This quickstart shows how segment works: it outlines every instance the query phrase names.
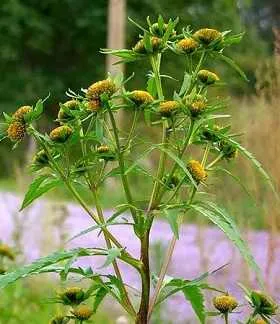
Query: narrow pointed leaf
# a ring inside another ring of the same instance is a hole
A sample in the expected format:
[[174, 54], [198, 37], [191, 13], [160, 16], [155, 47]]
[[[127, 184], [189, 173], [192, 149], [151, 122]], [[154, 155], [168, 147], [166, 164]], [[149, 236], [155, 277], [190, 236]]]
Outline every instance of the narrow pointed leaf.
[[183, 289], [182, 291], [186, 299], [191, 303], [192, 307], [198, 318], [200, 322], [200, 323], [204, 324], [206, 319], [206, 316], [204, 304], [204, 297], [202, 293], [200, 288], [196, 286], [191, 286]]

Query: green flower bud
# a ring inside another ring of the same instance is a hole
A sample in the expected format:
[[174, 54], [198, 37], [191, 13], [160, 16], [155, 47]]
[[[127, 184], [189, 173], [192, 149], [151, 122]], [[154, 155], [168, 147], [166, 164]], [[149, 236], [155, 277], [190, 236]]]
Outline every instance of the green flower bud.
[[[145, 49], [144, 40], [142, 39], [140, 40], [139, 40], [133, 48], [133, 51], [140, 54], [148, 54], [146, 47]], [[162, 49], [161, 46], [162, 43], [160, 38], [156, 37], [152, 37], [151, 40], [152, 52], [157, 52], [161, 50]]]
[[225, 158], [228, 159], [232, 159], [236, 158], [238, 154], [238, 150], [237, 149], [234, 145], [230, 143], [225, 140], [221, 141], [220, 141], [218, 145], [220, 150], [224, 155]]
[[59, 315], [57, 316], [56, 316], [50, 320], [49, 324], [66, 324], [68, 323], [70, 319], [64, 316], [60, 315]]
[[64, 291], [58, 294], [58, 297], [61, 302], [65, 305], [71, 305], [69, 306], [78, 305], [81, 303], [86, 299], [85, 297], [85, 293], [83, 289], [78, 287], [71, 287], [69, 288], [68, 288]]
[[48, 156], [44, 150], [40, 150], [42, 151], [37, 152], [34, 157], [33, 159], [33, 163], [38, 164], [44, 166], [48, 164], [49, 160]]
[[277, 310], [278, 306], [273, 300], [273, 299], [262, 292], [260, 291], [252, 291], [251, 294], [250, 298], [252, 303], [252, 305], [255, 309], [255, 313], [268, 316], [275, 315]]
[[[163, 24], [163, 25], [162, 29], [159, 28], [159, 24], [158, 23], [154, 23], [150, 28], [150, 31], [154, 36], [159, 37], [163, 37], [166, 31], [167, 31], [168, 25], [169, 24]], [[175, 36], [176, 35], [176, 31], [174, 29], [171, 34], [171, 36]]]

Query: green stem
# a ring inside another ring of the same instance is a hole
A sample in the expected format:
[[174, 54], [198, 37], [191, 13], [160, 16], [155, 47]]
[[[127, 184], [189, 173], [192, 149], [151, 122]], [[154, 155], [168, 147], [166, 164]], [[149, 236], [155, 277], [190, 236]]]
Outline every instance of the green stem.
[[157, 91], [159, 101], [160, 100], [164, 100], [164, 98], [161, 81], [160, 72], [160, 66], [161, 54], [155, 54], [157, 55], [152, 55], [150, 58], [151, 64], [153, 71], [154, 74]]
[[223, 155], [225, 154], [221, 153], [216, 157], [218, 158], [216, 158], [210, 163], [206, 166], [206, 169], [209, 169], [213, 166], [225, 156]]
[[230, 314], [226, 313], [224, 314], [225, 324], [229, 324], [229, 316], [228, 315]]
[[119, 164], [119, 165], [121, 176], [123, 187], [126, 197], [128, 203], [130, 207], [130, 211], [132, 216], [135, 223], [137, 223], [137, 215], [136, 211], [133, 207], [133, 201], [129, 186], [128, 180], [126, 175], [125, 172], [125, 165], [123, 157], [122, 149], [120, 143], [118, 131], [113, 113], [111, 110], [111, 108], [108, 103], [108, 109], [109, 116], [113, 130], [115, 140], [117, 149], [116, 152]]

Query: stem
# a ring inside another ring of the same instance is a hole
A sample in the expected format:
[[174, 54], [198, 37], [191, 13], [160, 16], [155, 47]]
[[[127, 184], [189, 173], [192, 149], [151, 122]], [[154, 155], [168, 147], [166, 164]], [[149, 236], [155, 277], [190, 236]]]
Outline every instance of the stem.
[[210, 163], [206, 166], [206, 169], [209, 169], [219, 161], [223, 158], [224, 154], [222, 153], [220, 153], [217, 157], [216, 159], [215, 159]]
[[151, 56], [150, 59], [152, 67], [154, 73], [156, 86], [157, 90], [158, 98], [160, 100], [164, 100], [163, 92], [161, 83], [160, 70], [160, 66], [161, 54], [157, 54], [156, 56], [154, 55]]
[[123, 187], [126, 197], [127, 201], [130, 206], [130, 211], [132, 216], [135, 223], [137, 223], [137, 214], [134, 208], [133, 207], [133, 201], [129, 186], [128, 180], [126, 175], [125, 174], [125, 166], [121, 147], [119, 138], [118, 131], [111, 107], [110, 107], [108, 103], [108, 111], [113, 130], [114, 135], [117, 148], [117, 155], [119, 163], [120, 170]]
[[142, 263], [142, 267], [140, 272], [141, 276], [142, 286], [141, 301], [138, 313], [137, 315], [136, 324], [147, 324], [148, 322], [148, 311], [149, 307], [150, 289], [150, 278], [149, 255], [149, 241], [150, 229], [148, 229], [144, 234], [142, 238], [141, 239], [141, 257], [140, 259]]
[[225, 324], [229, 324], [229, 318], [228, 313], [225, 313], [224, 317], [225, 321]]

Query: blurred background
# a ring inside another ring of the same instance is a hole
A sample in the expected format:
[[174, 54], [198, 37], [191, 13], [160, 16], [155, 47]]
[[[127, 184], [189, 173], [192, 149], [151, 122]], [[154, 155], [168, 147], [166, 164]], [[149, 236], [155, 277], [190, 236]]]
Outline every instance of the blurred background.
[[[50, 128], [59, 108], [58, 103], [66, 101], [65, 90], [69, 88], [77, 91], [106, 76], [108, 71], [114, 73], [117, 68], [112, 66], [113, 60], [99, 53], [99, 48], [131, 48], [138, 38], [139, 31], [127, 21], [127, 15], [143, 25], [147, 16], [155, 20], [160, 13], [165, 18], [180, 16], [179, 28], [190, 24], [194, 30], [203, 27], [215, 28], [222, 31], [230, 29], [235, 33], [246, 32], [243, 41], [226, 53], [237, 62], [246, 73], [250, 81], [246, 84], [231, 69], [224, 65], [215, 65], [215, 69], [227, 86], [218, 90], [220, 95], [231, 97], [229, 109], [233, 116], [233, 129], [243, 133], [242, 144], [251, 151], [270, 173], [278, 191], [280, 187], [279, 156], [280, 120], [279, 104], [280, 94], [280, 0], [137, 0], [41, 0], [1, 0], [0, 8], [0, 112], [11, 112], [21, 105], [32, 105], [39, 99], [51, 94], [46, 107], [46, 115], [39, 126], [46, 131]], [[268, 276], [278, 250], [278, 239], [277, 234], [280, 226], [279, 209], [276, 205], [271, 192], [248, 163], [239, 158], [237, 162], [227, 166], [235, 175], [240, 177], [254, 199], [240, 188], [232, 179], [224, 175], [219, 179], [211, 179], [211, 190], [217, 194], [217, 200], [230, 210], [246, 233], [255, 230], [265, 234], [267, 251], [262, 252], [269, 254], [265, 271]], [[0, 145], [0, 189], [4, 198], [7, 192], [21, 194], [25, 189], [30, 176], [24, 177], [26, 166], [35, 149], [34, 144], [27, 139], [18, 149], [12, 152], [10, 143], [5, 142]], [[134, 71], [137, 76], [128, 84], [129, 90], [146, 87], [145, 77], [148, 70], [140, 63], [121, 67], [127, 76]], [[179, 78], [183, 69], [183, 61], [177, 56], [170, 55], [165, 61], [163, 73]], [[2, 222], [11, 216], [18, 227], [21, 223], [19, 216], [2, 206], [0, 229], [0, 238], [4, 236]], [[0, 311], [0, 323], [38, 323], [30, 317], [13, 319], [10, 313], [5, 319]], [[119, 199], [117, 191], [111, 192], [109, 199], [104, 198], [103, 203], [109, 208]], [[13, 244], [20, 250], [20, 234], [24, 229], [17, 227], [13, 233]], [[62, 192], [54, 197], [57, 203], [69, 198]], [[61, 212], [59, 206], [57, 227], [61, 228]], [[144, 184], [137, 182], [139, 192], [146, 190]], [[192, 222], [204, 227], [203, 221], [193, 218]], [[0, 310], [9, 302], [9, 295], [6, 301], [0, 301]], [[38, 298], [24, 293], [27, 305], [31, 298]], [[169, 81], [165, 82], [167, 88], [176, 86]], [[101, 319], [100, 323], [109, 323], [109, 319]], [[41, 312], [48, 313], [44, 305]], [[153, 130], [146, 136], [154, 136]], [[9, 292], [14, 296], [14, 287]], [[2, 199], [2, 204], [6, 203], [7, 199]], [[18, 293], [23, 293], [21, 286]]]

